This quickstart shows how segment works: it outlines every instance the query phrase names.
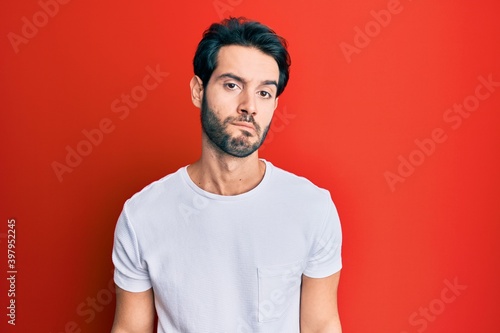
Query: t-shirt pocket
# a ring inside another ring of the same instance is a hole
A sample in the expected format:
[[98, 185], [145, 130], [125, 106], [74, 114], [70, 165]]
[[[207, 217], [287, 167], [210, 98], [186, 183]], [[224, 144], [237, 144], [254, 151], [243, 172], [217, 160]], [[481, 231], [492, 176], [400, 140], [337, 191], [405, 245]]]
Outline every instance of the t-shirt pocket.
[[302, 261], [291, 264], [274, 266], [264, 266], [258, 268], [258, 283], [259, 293], [258, 308], [259, 306], [258, 321], [264, 323], [279, 320], [287, 310], [291, 304], [295, 303], [298, 307], [300, 300], [300, 289], [302, 274], [305, 267], [305, 263]]

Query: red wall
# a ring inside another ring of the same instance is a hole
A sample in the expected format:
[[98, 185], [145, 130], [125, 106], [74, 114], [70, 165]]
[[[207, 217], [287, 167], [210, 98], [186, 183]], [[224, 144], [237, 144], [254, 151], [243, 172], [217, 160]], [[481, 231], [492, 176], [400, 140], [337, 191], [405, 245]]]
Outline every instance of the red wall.
[[[307, 177], [330, 190], [340, 212], [344, 233], [344, 263], [339, 300], [344, 332], [369, 333], [496, 332], [500, 329], [499, 314], [500, 232], [500, 153], [500, 26], [498, 1], [381, 0], [332, 2], [326, 0], [290, 2], [284, 0], [148, 1], [144, 2], [55, 0], [27, 1], [6, 0], [0, 13], [1, 170], [0, 231], [1, 302], [0, 331], [62, 333], [110, 331], [115, 303], [109, 287], [112, 275], [111, 250], [115, 222], [125, 200], [145, 185], [198, 158], [200, 139], [198, 110], [191, 105], [188, 84], [192, 75], [191, 60], [203, 30], [212, 22], [229, 15], [244, 15], [268, 24], [288, 39], [293, 62], [290, 85], [282, 96], [272, 129], [260, 155], [281, 167]], [[15, 297], [7, 296], [10, 287], [7, 263], [8, 221], [15, 218]], [[9, 300], [16, 300], [16, 326], [7, 324]]]

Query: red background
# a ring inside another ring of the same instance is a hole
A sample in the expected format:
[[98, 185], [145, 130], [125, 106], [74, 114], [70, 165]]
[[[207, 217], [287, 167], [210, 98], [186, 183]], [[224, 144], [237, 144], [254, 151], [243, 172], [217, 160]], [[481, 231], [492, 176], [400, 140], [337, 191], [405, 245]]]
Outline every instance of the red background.
[[[200, 151], [199, 111], [191, 104], [188, 85], [192, 74], [191, 60], [204, 28], [227, 15], [244, 15], [267, 24], [288, 39], [293, 62], [290, 83], [280, 100], [274, 124], [261, 156], [330, 190], [340, 214], [344, 229], [343, 268], [339, 299], [344, 332], [368, 333], [459, 332], [500, 332], [499, 308], [499, 196], [500, 86], [455, 129], [443, 119], [447, 110], [475, 93], [480, 76], [500, 82], [500, 6], [497, 1], [458, 1], [402, 0], [397, 7], [391, 0], [333, 2], [325, 0], [290, 2], [284, 0], [156, 1], [138, 2], [77, 0], [51, 7], [53, 16], [44, 21], [40, 2], [6, 0], [0, 13], [1, 173], [0, 228], [1, 332], [109, 332], [115, 307], [107, 289], [112, 275], [111, 250], [115, 223], [124, 201], [143, 186], [197, 159]], [[7, 325], [7, 219], [16, 218], [17, 237], [16, 326]], [[66, 164], [67, 147], [85, 149], [83, 130], [92, 131], [106, 117], [114, 126], [70, 172], [63, 172], [58, 179], [52, 163]], [[122, 120], [110, 105], [123, 94], [138, 93], [148, 67], [170, 73]], [[441, 128], [446, 138], [423, 156], [414, 140], [427, 140], [435, 128]], [[391, 186], [385, 178], [386, 171], [397, 175], [401, 156], [420, 164]], [[384, 27], [373, 23], [372, 13], [389, 7], [399, 10]], [[11, 42], [15, 33], [21, 39], [26, 20], [33, 23], [34, 15], [39, 28], [21, 43]], [[346, 57], [340, 45], [357, 43], [358, 51]], [[453, 299], [445, 281], [463, 286]], [[363, 31], [368, 23], [369, 41], [357, 36], [356, 26]], [[419, 310], [430, 307], [430, 317], [424, 317]], [[448, 303], [440, 300], [444, 291]]]

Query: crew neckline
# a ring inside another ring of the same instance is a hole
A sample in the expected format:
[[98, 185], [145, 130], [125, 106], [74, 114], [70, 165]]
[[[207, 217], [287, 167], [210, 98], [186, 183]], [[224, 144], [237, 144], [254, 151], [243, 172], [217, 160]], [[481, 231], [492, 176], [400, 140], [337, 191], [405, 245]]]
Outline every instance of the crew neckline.
[[234, 195], [222, 195], [209, 192], [204, 190], [197, 185], [190, 177], [187, 171], [188, 165], [184, 166], [181, 170], [181, 175], [183, 180], [193, 191], [202, 196], [212, 199], [220, 201], [230, 201], [241, 200], [255, 195], [261, 191], [265, 187], [268, 182], [271, 175], [274, 167], [271, 162], [267, 161], [264, 159], [258, 159], [265, 163], [266, 168], [262, 180], [258, 183], [256, 187], [246, 192], [240, 194]]

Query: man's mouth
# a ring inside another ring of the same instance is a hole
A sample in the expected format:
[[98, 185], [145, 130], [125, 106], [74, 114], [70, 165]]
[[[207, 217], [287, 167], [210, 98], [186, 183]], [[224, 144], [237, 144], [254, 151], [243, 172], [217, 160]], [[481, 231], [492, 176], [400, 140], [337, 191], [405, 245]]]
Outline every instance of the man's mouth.
[[245, 121], [236, 121], [232, 123], [233, 125], [246, 128], [252, 130], [252, 131], [256, 131], [256, 129], [253, 123]]

